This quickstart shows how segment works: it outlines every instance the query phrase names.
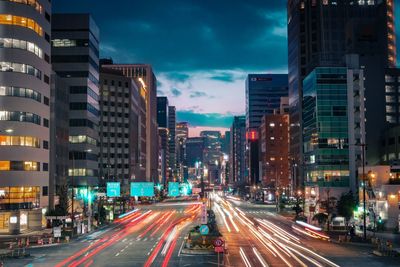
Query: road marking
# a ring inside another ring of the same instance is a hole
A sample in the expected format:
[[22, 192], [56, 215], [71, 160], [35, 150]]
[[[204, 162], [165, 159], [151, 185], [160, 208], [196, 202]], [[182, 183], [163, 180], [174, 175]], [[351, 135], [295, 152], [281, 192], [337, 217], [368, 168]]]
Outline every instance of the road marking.
[[143, 239], [143, 241], [147, 241], [148, 238], [147, 237]]
[[185, 240], [184, 241], [183, 239], [182, 244], [180, 248], [178, 253], [178, 257], [180, 257], [181, 251], [182, 251]]
[[128, 241], [127, 240], [127, 238], [125, 238], [121, 241], [124, 242]]
[[119, 251], [115, 256], [116, 256], [116, 257], [120, 255]]
[[140, 241], [141, 239], [139, 236], [136, 240], [136, 241]]

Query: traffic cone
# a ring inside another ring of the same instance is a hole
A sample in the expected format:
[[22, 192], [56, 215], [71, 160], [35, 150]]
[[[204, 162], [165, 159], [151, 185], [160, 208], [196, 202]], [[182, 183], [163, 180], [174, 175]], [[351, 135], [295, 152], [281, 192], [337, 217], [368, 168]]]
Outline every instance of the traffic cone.
[[13, 245], [12, 242], [10, 242], [9, 247], [10, 251], [11, 250], [13, 249]]
[[29, 247], [30, 245], [30, 243], [29, 236], [26, 241], [26, 247]]

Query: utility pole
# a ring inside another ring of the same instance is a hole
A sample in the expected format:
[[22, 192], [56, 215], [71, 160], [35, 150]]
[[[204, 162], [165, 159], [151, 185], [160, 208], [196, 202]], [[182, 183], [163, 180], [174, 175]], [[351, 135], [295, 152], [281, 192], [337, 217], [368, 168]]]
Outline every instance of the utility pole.
[[366, 223], [366, 188], [365, 169], [365, 144], [360, 144], [362, 148], [362, 161], [363, 183], [363, 208], [364, 212], [363, 217], [363, 236], [365, 242], [367, 240]]
[[71, 181], [72, 188], [71, 205], [71, 213], [72, 231], [72, 237], [74, 234], [74, 215], [74, 177], [75, 163], [74, 150], [72, 153], [72, 164]]

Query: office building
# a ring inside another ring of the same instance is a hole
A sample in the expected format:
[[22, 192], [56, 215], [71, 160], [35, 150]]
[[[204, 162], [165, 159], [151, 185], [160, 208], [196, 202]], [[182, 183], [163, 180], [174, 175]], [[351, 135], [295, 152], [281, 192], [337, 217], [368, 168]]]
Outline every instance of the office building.
[[297, 184], [301, 185], [303, 180], [302, 143], [302, 130], [301, 105], [303, 93], [302, 86], [303, 79], [316, 67], [325, 66], [343, 66], [345, 62], [345, 55], [351, 53], [360, 55], [360, 66], [364, 67], [366, 80], [365, 84], [366, 92], [366, 142], [368, 147], [366, 157], [367, 164], [375, 164], [379, 162], [379, 144], [378, 140], [385, 125], [385, 113], [383, 79], [384, 67], [396, 67], [396, 57], [394, 23], [394, 0], [351, 1], [353, 0], [334, 1], [322, 0], [311, 1], [289, 0], [288, 5], [288, 51], [290, 121], [291, 125], [290, 134], [290, 150], [291, 156], [297, 166]]
[[220, 132], [218, 131], [202, 131], [201, 133], [200, 131], [200, 136], [204, 138], [205, 144], [204, 152], [203, 161], [205, 165], [209, 164], [212, 165], [214, 164], [218, 166], [221, 162], [222, 153], [221, 148], [221, 141], [222, 137]]
[[288, 78], [287, 74], [249, 74], [246, 80], [246, 121], [247, 143], [249, 149], [247, 151], [246, 158], [247, 167], [249, 171], [248, 183], [254, 185], [258, 184], [260, 181], [259, 172], [260, 168], [259, 149], [259, 135], [258, 131], [261, 124], [262, 117], [267, 114], [273, 114], [275, 110], [280, 108], [281, 104], [281, 97], [288, 97]]
[[188, 168], [187, 170], [186, 155], [186, 141], [188, 137], [189, 132], [188, 127], [188, 122], [178, 122], [176, 125], [176, 155], [177, 163], [176, 167], [177, 169], [177, 173], [179, 180], [183, 180], [186, 181], [188, 177], [187, 176]]
[[186, 160], [188, 168], [192, 168], [196, 167], [196, 162], [197, 164], [198, 165], [204, 165], [204, 158], [205, 142], [205, 138], [203, 137], [188, 137], [186, 141]]
[[230, 166], [229, 177], [229, 185], [239, 185], [245, 183], [246, 173], [245, 153], [246, 153], [246, 116], [235, 116], [232, 125], [230, 129], [231, 136], [230, 145], [230, 151], [229, 162]]
[[225, 132], [222, 138], [221, 143], [221, 150], [223, 154], [228, 155], [229, 155], [230, 151], [230, 141], [231, 135], [230, 131], [225, 131]]
[[169, 159], [168, 174], [169, 178], [171, 181], [175, 179], [176, 179], [177, 173], [176, 168], [177, 164], [176, 159], [176, 110], [175, 106], [169, 106], [168, 109], [168, 134], [169, 132], [168, 141]]
[[169, 138], [168, 121], [169, 123], [168, 114], [169, 116], [168, 107], [169, 107], [168, 102], [168, 97], [157, 97], [157, 118], [159, 138], [160, 142], [159, 145], [159, 153], [161, 162], [160, 163], [161, 181], [164, 185], [167, 183], [168, 179], [169, 153]]
[[[318, 201], [322, 201], [329, 196], [339, 198], [341, 194], [350, 191], [357, 192], [358, 188], [357, 177], [357, 170], [362, 162], [362, 148], [365, 138], [364, 87], [364, 77], [362, 69], [347, 67], [318, 67], [305, 78], [303, 84], [303, 112], [302, 116], [304, 128], [303, 132], [304, 144], [304, 168], [306, 180], [305, 184], [306, 188], [306, 206], [318, 207]], [[310, 191], [314, 192], [313, 196], [307, 195]]]
[[260, 149], [262, 168], [262, 177], [261, 181], [263, 186], [278, 189], [282, 192], [289, 192], [290, 183], [289, 176], [289, 115], [276, 113], [263, 116], [260, 128]]
[[99, 170], [103, 182], [120, 182], [121, 188], [121, 195], [129, 196], [131, 182], [146, 181], [145, 176], [145, 156], [142, 152], [145, 148], [145, 143], [144, 139], [140, 134], [145, 131], [145, 100], [140, 93], [140, 88], [132, 78], [123, 75], [122, 71], [109, 68], [102, 68], [100, 74], [100, 139]]
[[50, 41], [51, 27], [50, 23], [51, 5], [49, 1], [38, 0], [33, 2], [1, 1], [0, 6], [1, 11], [0, 18], [0, 179], [0, 206], [2, 211], [0, 215], [0, 229], [12, 233], [17, 233], [21, 230], [41, 228], [42, 208], [47, 208], [49, 204], [49, 181], [50, 101], [50, 77], [51, 73], [50, 58]]
[[69, 182], [73, 187], [90, 186], [97, 186], [99, 181], [98, 164], [98, 159], [99, 149], [97, 145], [99, 140], [99, 103], [99, 30], [96, 24], [89, 14], [54, 14], [52, 20], [52, 66], [57, 75], [68, 88], [69, 98]]
[[146, 180], [151, 181], [158, 182], [159, 149], [158, 144], [159, 136], [158, 138], [157, 115], [157, 81], [151, 65], [147, 64], [113, 64], [112, 60], [107, 60], [108, 64], [101, 65], [105, 68], [111, 68], [121, 70], [125, 76], [133, 78], [138, 82], [141, 88], [141, 94], [146, 98], [146, 161]]

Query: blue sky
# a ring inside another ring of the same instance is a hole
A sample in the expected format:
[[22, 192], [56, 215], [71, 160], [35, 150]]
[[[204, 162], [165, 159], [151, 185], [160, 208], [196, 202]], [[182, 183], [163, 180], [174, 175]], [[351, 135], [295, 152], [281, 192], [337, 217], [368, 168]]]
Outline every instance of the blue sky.
[[[245, 78], [248, 73], [287, 73], [286, 4], [286, 0], [142, 0], [117, 0], [112, 2], [103, 0], [53, 0], [54, 12], [78, 12], [91, 13], [100, 29], [101, 49], [101, 57], [112, 57], [115, 63], [148, 63], [153, 65], [158, 81], [158, 91], [160, 95], [168, 96], [171, 105], [176, 105], [178, 120], [188, 121], [192, 127], [229, 127], [232, 121], [232, 116], [244, 113], [245, 107], [244, 90]], [[399, 11], [400, 0], [396, 0], [396, 11]]]

